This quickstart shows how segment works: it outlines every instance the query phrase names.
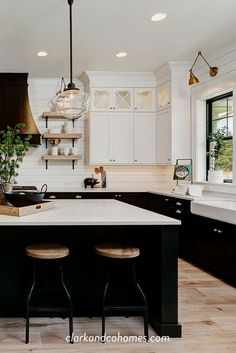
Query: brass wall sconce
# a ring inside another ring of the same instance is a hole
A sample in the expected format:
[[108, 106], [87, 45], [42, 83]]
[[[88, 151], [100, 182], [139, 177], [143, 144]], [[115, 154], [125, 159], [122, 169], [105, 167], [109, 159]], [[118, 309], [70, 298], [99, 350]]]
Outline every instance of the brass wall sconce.
[[211, 67], [204, 57], [203, 56], [201, 52], [202, 51], [199, 51], [197, 56], [193, 63], [193, 64], [190, 70], [189, 69], [190, 74], [189, 81], [189, 85], [196, 84], [194, 83], [199, 83], [199, 81], [197, 77], [193, 74], [192, 70], [196, 62], [200, 55], [202, 58], [206, 63], [209, 67], [210, 69], [209, 73], [211, 77], [215, 77], [217, 75], [218, 71], [218, 67]]

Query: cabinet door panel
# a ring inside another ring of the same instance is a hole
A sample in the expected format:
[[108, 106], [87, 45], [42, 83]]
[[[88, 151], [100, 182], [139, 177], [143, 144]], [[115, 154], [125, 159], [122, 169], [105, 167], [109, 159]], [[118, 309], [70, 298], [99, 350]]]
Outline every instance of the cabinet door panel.
[[113, 109], [117, 111], [132, 111], [133, 109], [133, 90], [132, 88], [126, 89], [128, 88], [116, 88], [118, 89], [113, 89]]
[[135, 88], [134, 93], [134, 110], [137, 111], [155, 111], [156, 109], [155, 104], [156, 106], [155, 99], [155, 88]]
[[134, 115], [134, 164], [155, 164], [156, 160], [155, 149], [156, 151], [156, 117], [155, 113], [138, 113]]
[[92, 99], [91, 104], [91, 110], [94, 111], [107, 111], [111, 109], [111, 98], [112, 100], [111, 93], [111, 89], [107, 88], [95, 88], [91, 89], [91, 95]]
[[166, 82], [157, 88], [157, 104], [158, 110], [160, 110], [165, 109], [170, 107], [171, 101], [171, 86], [170, 82]]
[[90, 156], [89, 155], [90, 160], [90, 164], [104, 163], [109, 164], [109, 124], [110, 114], [106, 113], [93, 113], [90, 115], [90, 119], [89, 123], [90, 127], [89, 132], [90, 130], [89, 142], [90, 146], [89, 150]]
[[157, 163], [163, 164], [167, 164], [171, 163], [171, 114], [170, 109], [167, 109], [157, 114]]
[[132, 155], [133, 151], [132, 150], [132, 114], [127, 113], [119, 114], [117, 113], [113, 115], [112, 114], [110, 122], [111, 123], [110, 128], [111, 149], [112, 163], [115, 164], [132, 164], [133, 160]]

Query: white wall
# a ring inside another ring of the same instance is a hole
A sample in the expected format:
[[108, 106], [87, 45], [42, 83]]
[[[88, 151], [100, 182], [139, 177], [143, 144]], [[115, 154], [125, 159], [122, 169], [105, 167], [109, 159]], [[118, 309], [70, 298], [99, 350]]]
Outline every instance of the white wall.
[[[83, 118], [78, 121], [77, 125], [83, 136], [77, 143], [79, 154], [82, 154], [82, 161], [76, 162], [75, 169], [72, 169], [71, 162], [67, 161], [49, 161], [48, 170], [45, 167], [45, 162], [41, 160], [42, 155], [47, 154], [44, 140], [42, 145], [38, 147], [31, 147], [20, 168], [17, 182], [22, 185], [35, 185], [39, 187], [44, 183], [48, 184], [49, 188], [78, 188], [83, 187], [83, 179], [92, 175], [94, 168], [84, 164], [85, 147], [84, 134], [84, 121]], [[173, 181], [173, 167], [165, 166], [132, 166], [128, 167], [114, 166], [104, 167], [107, 172], [107, 187], [144, 187], [148, 189], [158, 187], [172, 188], [175, 184]], [[41, 134], [46, 131], [45, 122], [41, 117], [42, 112], [50, 110], [51, 104], [51, 99], [60, 87], [60, 80], [56, 79], [38, 79], [31, 78], [29, 81], [29, 97], [32, 113]], [[48, 122], [50, 127], [60, 126], [63, 122], [52, 120]], [[61, 146], [71, 146], [71, 142], [65, 140], [61, 142]]]
[[[228, 92], [233, 91], [234, 101], [234, 111], [236, 114], [236, 50], [231, 47], [220, 50], [207, 59], [211, 66], [218, 66], [219, 70], [218, 74], [214, 78], [210, 77], [208, 66], [201, 62], [198, 67], [194, 69], [194, 73], [199, 79], [200, 83], [191, 87], [191, 103], [192, 133], [192, 141], [194, 180], [200, 182], [204, 182], [206, 178], [206, 100], [208, 99]], [[208, 185], [208, 189], [212, 190], [227, 191], [236, 189], [234, 185]], [[233, 176], [234, 184], [236, 184], [236, 137], [234, 140]], [[234, 136], [236, 136], [236, 125], [234, 122]]]

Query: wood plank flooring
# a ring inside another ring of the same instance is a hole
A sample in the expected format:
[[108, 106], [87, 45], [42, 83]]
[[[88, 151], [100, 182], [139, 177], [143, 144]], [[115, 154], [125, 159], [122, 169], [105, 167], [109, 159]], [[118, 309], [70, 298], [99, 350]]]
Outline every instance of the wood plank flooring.
[[[99, 342], [87, 343], [88, 342], [69, 344], [64, 341], [68, 333], [68, 320], [37, 318], [31, 319], [30, 338], [30, 344], [24, 345], [24, 330], [25, 324], [23, 319], [0, 318], [0, 352], [9, 353], [33, 352], [40, 353], [106, 353], [117, 353], [236, 353], [236, 289], [183, 261], [179, 259], [179, 319], [183, 328], [183, 338], [172, 339], [168, 342], [142, 343], [107, 343], [103, 344]], [[142, 318], [107, 318], [107, 334], [117, 336], [118, 331], [122, 336], [130, 335], [134, 336], [143, 334]], [[75, 335], [79, 336], [85, 333], [89, 336], [99, 335], [101, 330], [101, 318], [75, 318]], [[157, 335], [150, 327], [150, 335]]]

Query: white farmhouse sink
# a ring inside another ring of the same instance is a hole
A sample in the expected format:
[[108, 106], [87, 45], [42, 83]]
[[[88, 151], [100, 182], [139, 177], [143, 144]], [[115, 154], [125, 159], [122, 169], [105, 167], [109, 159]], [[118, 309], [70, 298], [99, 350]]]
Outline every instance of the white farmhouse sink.
[[192, 201], [191, 204], [191, 212], [194, 214], [201, 215], [199, 216], [207, 217], [225, 222], [229, 223], [236, 224], [236, 201], [228, 200], [213, 200], [211, 201]]

